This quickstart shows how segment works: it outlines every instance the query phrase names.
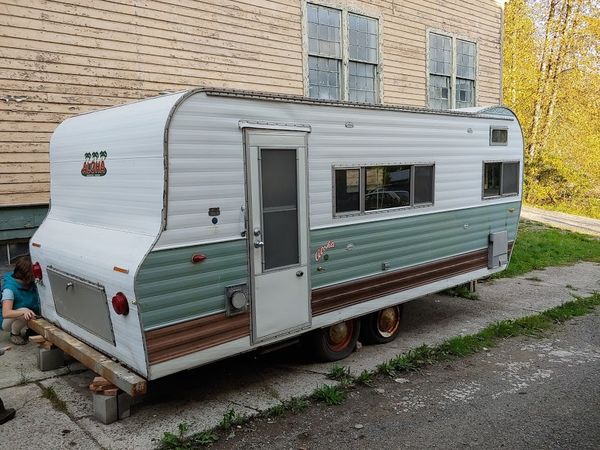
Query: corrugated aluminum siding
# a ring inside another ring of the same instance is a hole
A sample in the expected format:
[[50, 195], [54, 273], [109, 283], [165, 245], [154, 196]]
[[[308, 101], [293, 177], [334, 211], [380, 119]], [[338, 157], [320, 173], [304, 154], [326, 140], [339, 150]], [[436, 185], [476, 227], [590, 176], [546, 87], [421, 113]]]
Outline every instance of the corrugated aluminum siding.
[[[519, 215], [520, 201], [481, 207], [329, 228], [311, 231], [311, 279], [313, 288], [366, 276], [380, 274], [382, 262], [389, 262], [391, 270], [435, 260], [487, 247], [489, 232], [507, 229], [510, 241], [515, 239]], [[248, 277], [247, 256], [247, 242], [241, 240], [153, 252], [148, 256], [137, 277], [136, 291], [145, 329], [156, 328], [169, 324], [223, 311], [225, 307], [225, 286], [246, 282]], [[336, 241], [336, 248], [327, 252], [329, 259], [316, 262], [314, 256], [315, 250], [329, 240]], [[199, 264], [191, 264], [192, 255], [198, 253], [206, 255], [207, 259]], [[327, 269], [322, 272], [317, 271], [318, 265]], [[353, 249], [346, 249], [350, 243]]]

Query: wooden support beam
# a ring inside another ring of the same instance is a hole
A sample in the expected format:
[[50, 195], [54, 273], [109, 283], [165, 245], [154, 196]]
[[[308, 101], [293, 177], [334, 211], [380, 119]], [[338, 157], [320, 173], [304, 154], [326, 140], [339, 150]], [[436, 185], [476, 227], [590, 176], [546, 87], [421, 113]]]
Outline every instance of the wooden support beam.
[[44, 319], [36, 319], [28, 322], [28, 326], [49, 341], [96, 373], [110, 382], [132, 397], [140, 396], [146, 393], [147, 387], [147, 380], [141, 377], [110, 358], [87, 345]]

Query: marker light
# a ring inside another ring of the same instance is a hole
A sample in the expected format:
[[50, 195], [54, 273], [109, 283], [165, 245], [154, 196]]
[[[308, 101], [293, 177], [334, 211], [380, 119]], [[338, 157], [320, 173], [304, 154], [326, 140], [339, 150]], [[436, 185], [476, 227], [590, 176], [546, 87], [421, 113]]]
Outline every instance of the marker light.
[[42, 269], [40, 264], [38, 263], [40, 262], [36, 262], [32, 265], [32, 269], [33, 275], [36, 281], [41, 281], [42, 279]]
[[129, 312], [129, 308], [128, 301], [126, 297], [122, 292], [118, 292], [112, 299], [112, 305], [114, 310], [117, 314], [126, 316]]

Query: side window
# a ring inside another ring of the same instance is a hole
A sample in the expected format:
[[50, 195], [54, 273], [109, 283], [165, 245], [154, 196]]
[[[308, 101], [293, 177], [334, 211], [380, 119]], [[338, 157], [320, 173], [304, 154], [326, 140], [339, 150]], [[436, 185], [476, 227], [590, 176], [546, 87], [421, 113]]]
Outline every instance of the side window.
[[334, 168], [334, 215], [360, 214], [367, 212], [404, 207], [433, 205], [434, 199], [434, 164], [422, 165], [388, 165], [351, 168]]
[[508, 139], [508, 127], [500, 127], [490, 126], [490, 146], [506, 146]]
[[379, 167], [365, 167], [365, 211], [381, 209], [395, 208], [410, 205], [411, 166], [383, 166]]
[[519, 195], [519, 172], [520, 166], [519, 162], [484, 162], [483, 185], [483, 198], [491, 198], [503, 196], [515, 195]]
[[360, 169], [356, 169], [335, 169], [335, 212], [338, 213], [360, 212]]

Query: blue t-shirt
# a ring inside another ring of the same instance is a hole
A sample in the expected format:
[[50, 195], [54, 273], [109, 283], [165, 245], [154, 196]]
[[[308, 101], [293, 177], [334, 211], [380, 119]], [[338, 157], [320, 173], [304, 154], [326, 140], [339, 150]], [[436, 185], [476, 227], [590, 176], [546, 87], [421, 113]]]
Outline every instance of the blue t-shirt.
[[[38, 314], [40, 310], [39, 305], [39, 296], [35, 284], [33, 284], [28, 288], [24, 286], [21, 282], [13, 277], [13, 272], [5, 273], [2, 282], [2, 292], [8, 290], [12, 292], [14, 298], [2, 298], [2, 301], [7, 300], [13, 300], [13, 310], [21, 308], [28, 308]], [[0, 306], [0, 324], [2, 321], [2, 309]]]

